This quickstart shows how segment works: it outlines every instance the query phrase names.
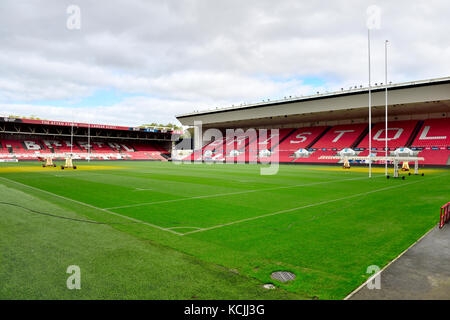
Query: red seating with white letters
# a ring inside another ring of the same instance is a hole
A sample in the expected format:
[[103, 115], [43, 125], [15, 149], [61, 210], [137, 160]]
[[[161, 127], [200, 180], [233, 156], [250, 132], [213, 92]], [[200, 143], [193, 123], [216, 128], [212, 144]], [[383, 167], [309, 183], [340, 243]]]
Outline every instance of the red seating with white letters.
[[[396, 121], [388, 122], [388, 148], [392, 150], [401, 147], [405, 147], [418, 121], [414, 120], [408, 120], [406, 121]], [[372, 126], [372, 148], [383, 149], [385, 146], [385, 123], [379, 123]], [[369, 148], [369, 135], [367, 134], [365, 138], [361, 142], [358, 146], [360, 148]]]
[[[13, 156], [22, 159], [37, 159], [39, 154], [52, 153], [87, 153], [89, 149], [88, 141], [74, 141], [71, 149], [70, 140], [46, 139], [0, 139], [0, 153], [4, 159], [7, 156]], [[121, 156], [126, 159], [142, 159], [166, 161], [168, 160], [160, 154], [168, 152], [158, 145], [120, 141], [118, 142], [110, 141], [106, 142], [102, 141], [91, 141], [90, 151], [94, 159], [96, 154], [111, 154]], [[81, 156], [84, 158], [87, 156]]]
[[446, 118], [442, 119], [433, 119], [425, 120], [421, 129], [412, 144], [413, 147], [423, 147], [432, 146], [436, 147], [441, 146], [450, 146], [450, 118]]
[[345, 148], [350, 148], [357, 138], [361, 136], [361, 135], [368, 126], [367, 124], [351, 124], [347, 125], [340, 125], [334, 126], [323, 135], [311, 148], [324, 148], [331, 149], [336, 148], [337, 150], [341, 150]]
[[258, 130], [258, 138], [257, 149], [260, 150], [273, 150], [276, 146], [279, 150], [279, 145], [282, 140], [294, 130], [292, 129], [279, 129], [277, 134], [274, 130], [269, 129], [265, 132], [261, 130]]
[[317, 127], [308, 127], [300, 128], [296, 130], [291, 134], [280, 144], [278, 149], [281, 151], [296, 151], [299, 149], [308, 147], [320, 134], [322, 134], [327, 127], [323, 126], [319, 126]]

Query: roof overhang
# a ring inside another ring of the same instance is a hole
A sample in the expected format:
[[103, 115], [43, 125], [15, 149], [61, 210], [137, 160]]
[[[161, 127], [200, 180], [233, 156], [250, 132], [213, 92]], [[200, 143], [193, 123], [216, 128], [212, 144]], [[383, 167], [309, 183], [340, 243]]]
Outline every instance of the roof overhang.
[[[282, 124], [363, 118], [367, 117], [369, 87], [315, 95], [306, 97], [296, 98], [252, 104], [235, 107], [196, 112], [177, 116], [178, 120], [184, 125], [193, 126], [195, 121], [201, 121], [204, 127], [228, 128], [268, 126], [272, 124]], [[394, 84], [387, 85], [389, 110], [390, 115], [416, 114], [425, 113], [450, 112], [450, 77]], [[372, 113], [374, 117], [384, 115], [386, 85], [371, 86], [372, 98]]]

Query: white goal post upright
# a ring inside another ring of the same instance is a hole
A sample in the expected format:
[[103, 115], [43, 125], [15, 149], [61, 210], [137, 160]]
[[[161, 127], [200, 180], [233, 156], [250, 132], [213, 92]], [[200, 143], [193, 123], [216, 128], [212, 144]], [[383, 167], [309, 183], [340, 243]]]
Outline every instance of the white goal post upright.
[[[389, 41], [385, 39], [385, 156], [387, 159], [388, 155], [388, 94], [387, 65], [387, 46]], [[385, 174], [387, 177], [388, 173], [388, 164], [386, 159], [385, 166]]]
[[91, 154], [90, 141], [90, 123], [88, 123], [88, 155], [87, 159], [89, 163], [90, 161]]
[[74, 123], [72, 118], [71, 131], [71, 146], [70, 151], [71, 149], [71, 154], [73, 154], [73, 129]]
[[369, 118], [368, 116], [369, 124], [369, 153], [368, 157], [369, 165], [369, 179], [372, 175], [372, 158], [371, 145], [372, 138], [371, 131], [372, 127], [371, 120], [371, 64], [370, 43], [370, 28], [368, 28], [368, 79], [368, 90], [369, 102], [368, 100], [369, 108]]
[[367, 31], [367, 45], [369, 56], [369, 178], [372, 177], [372, 96], [370, 78], [370, 28], [368, 28]]

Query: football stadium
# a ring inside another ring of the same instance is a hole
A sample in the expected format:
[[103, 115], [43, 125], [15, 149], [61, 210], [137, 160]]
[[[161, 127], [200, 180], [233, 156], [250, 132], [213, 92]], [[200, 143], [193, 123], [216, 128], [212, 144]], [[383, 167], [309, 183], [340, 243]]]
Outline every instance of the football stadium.
[[[189, 139], [180, 138], [180, 132], [154, 128], [133, 128], [54, 121], [1, 118], [0, 176], [2, 192], [2, 270], [8, 270], [8, 285], [1, 288], [1, 297], [32, 298], [296, 299], [343, 299], [369, 278], [367, 266], [385, 267], [439, 222], [440, 208], [449, 201], [450, 187], [450, 78], [389, 85], [391, 104], [387, 133], [384, 128], [384, 85], [373, 88], [372, 156], [384, 155], [387, 140], [389, 160], [374, 161], [369, 179], [368, 160], [353, 160], [349, 155], [346, 168], [342, 151], [352, 150], [357, 159], [368, 157], [367, 87], [327, 94], [179, 115], [180, 122], [188, 126], [201, 123], [205, 134]], [[52, 276], [72, 261], [87, 266], [89, 277], [79, 295], [56, 284], [66, 275]], [[418, 161], [417, 171], [402, 164], [398, 178], [394, 177], [393, 161], [403, 153]], [[35, 268], [43, 275], [31, 281], [24, 274], [32, 275]], [[276, 174], [262, 174], [275, 164], [278, 168]], [[232, 137], [227, 136], [226, 130], [235, 129]], [[184, 269], [182, 279], [176, 271]]]
[[[253, 43], [237, 48], [222, 38], [209, 41], [221, 49], [231, 47], [229, 54], [257, 45], [256, 53], [242, 61], [236, 58], [229, 74], [217, 70], [218, 78], [197, 71], [212, 63], [202, 55], [216, 50], [194, 45], [200, 39], [171, 41], [173, 29], [140, 32], [132, 28], [114, 29], [117, 23], [93, 19], [94, 8], [83, 4], [62, 8], [67, 24], [65, 48], [75, 51], [74, 43], [82, 44], [80, 63], [64, 67], [62, 46], [56, 41], [45, 51], [58, 62], [39, 63], [40, 48], [32, 54], [8, 59], [12, 72], [0, 77], [0, 300], [189, 300], [183, 314], [211, 315], [212, 309], [198, 309], [194, 303], [209, 300], [361, 300], [430, 299], [449, 300], [450, 292], [450, 77], [437, 72], [435, 77], [412, 78], [426, 73], [395, 73], [400, 81], [388, 80], [388, 41], [384, 42], [383, 76], [371, 80], [371, 47], [380, 38], [370, 39], [372, 28], [363, 28], [362, 45], [362, 67], [368, 63], [369, 82], [350, 86], [342, 79], [334, 90], [326, 89], [318, 79], [312, 80], [299, 71], [288, 76], [267, 71], [263, 46]], [[189, 12], [166, 5], [157, 14], [192, 12], [176, 29], [183, 37], [195, 32], [187, 27], [200, 22], [201, 5]], [[265, 34], [277, 22], [251, 10], [247, 17], [257, 18]], [[352, 66], [326, 65], [330, 74], [352, 74]], [[138, 14], [148, 3], [116, 17], [148, 21]], [[262, 61], [242, 83], [238, 75], [262, 55]], [[232, 315], [264, 315], [253, 304], [254, 309], [233, 309]], [[183, 70], [180, 75], [165, 77], [165, 62]], [[41, 64], [50, 75], [48, 79], [41, 75], [32, 81]], [[367, 77], [357, 62], [355, 82]], [[306, 88], [303, 93], [285, 93], [299, 84]], [[156, 41], [155, 51], [136, 45]], [[281, 98], [267, 98], [266, 92], [283, 93]], [[237, 97], [258, 102], [228, 103]], [[392, 59], [400, 65], [406, 58], [399, 54]], [[176, 47], [188, 41], [182, 55]], [[158, 31], [168, 37], [153, 40]], [[83, 11], [83, 24], [74, 19]], [[89, 31], [104, 25], [112, 29]], [[32, 48], [44, 45], [30, 40]], [[149, 70], [158, 70], [158, 75], [145, 74]], [[281, 58], [289, 49], [277, 51]], [[157, 62], [145, 60], [149, 53]], [[38, 116], [16, 116], [32, 112]], [[176, 52], [167, 62], [162, 58]], [[229, 27], [217, 27], [225, 34]], [[314, 41], [301, 47], [315, 47]], [[5, 57], [0, 51], [0, 66]], [[10, 40], [0, 32], [0, 39]], [[315, 54], [305, 49], [309, 58]], [[183, 57], [192, 54], [197, 60]]]

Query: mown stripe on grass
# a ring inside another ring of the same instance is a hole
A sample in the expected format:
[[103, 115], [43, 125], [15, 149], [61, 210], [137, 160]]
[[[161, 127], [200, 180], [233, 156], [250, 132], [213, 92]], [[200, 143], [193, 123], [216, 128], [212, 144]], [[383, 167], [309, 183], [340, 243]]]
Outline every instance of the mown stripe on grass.
[[402, 184], [393, 186], [386, 187], [378, 189], [352, 195], [336, 199], [334, 199], [318, 202], [303, 206], [282, 210], [258, 216], [243, 219], [227, 223], [192, 231], [182, 234], [185, 235], [207, 231], [216, 229], [232, 225], [250, 221], [272, 216], [304, 209], [318, 206], [330, 203], [349, 199], [370, 194], [374, 193], [388, 190], [401, 187], [408, 185], [419, 183], [425, 181], [442, 177], [443, 176], [435, 176], [425, 180], [421, 180]]
[[346, 181], [368, 179], [367, 177], [357, 177], [359, 178], [341, 179], [334, 180], [328, 181], [317, 182], [306, 184], [301, 184], [295, 185], [274, 187], [268, 188], [248, 190], [217, 194], [188, 197], [183, 198], [150, 202], [134, 204], [104, 208], [109, 210], [120, 209], [150, 205], [156, 204], [169, 203], [189, 200], [210, 198], [226, 196], [259, 192], [270, 191], [284, 189], [317, 185]]
[[101, 211], [106, 213], [126, 219], [135, 222], [149, 226], [160, 230], [169, 232], [178, 235], [183, 235], [183, 234], [157, 225], [146, 222], [127, 216], [102, 208], [97, 207], [83, 202], [62, 196], [48, 191], [31, 186], [12, 180], [4, 177], [0, 177], [2, 179], [18, 185], [32, 189], [47, 194], [51, 195], [55, 197], [76, 203], [87, 207]]

